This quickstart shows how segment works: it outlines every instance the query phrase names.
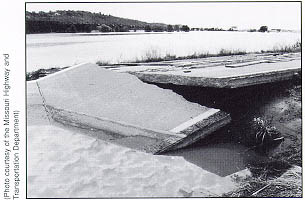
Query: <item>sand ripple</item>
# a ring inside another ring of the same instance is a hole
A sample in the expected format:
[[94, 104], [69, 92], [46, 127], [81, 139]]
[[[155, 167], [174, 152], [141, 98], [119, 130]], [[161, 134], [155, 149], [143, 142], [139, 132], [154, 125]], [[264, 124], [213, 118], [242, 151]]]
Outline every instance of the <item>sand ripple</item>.
[[188, 162], [181, 157], [154, 155], [147, 154], [112, 144], [58, 127], [54, 126], [28, 126], [28, 196], [40, 198], [87, 197], [169, 197], [204, 196], [214, 196], [230, 190], [235, 187], [230, 178], [223, 178], [202, 169]]

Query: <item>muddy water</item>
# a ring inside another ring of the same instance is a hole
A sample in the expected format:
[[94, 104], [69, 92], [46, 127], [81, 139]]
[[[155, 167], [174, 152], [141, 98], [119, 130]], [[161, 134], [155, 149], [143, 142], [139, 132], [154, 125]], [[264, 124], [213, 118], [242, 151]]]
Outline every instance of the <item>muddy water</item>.
[[236, 89], [220, 89], [210, 88], [190, 87], [158, 84], [159, 87], [170, 89], [179, 94], [191, 102], [195, 102], [208, 107], [218, 108], [230, 114], [232, 119], [231, 123], [225, 127], [217, 131], [205, 138], [188, 147], [167, 153], [167, 155], [172, 155], [183, 156], [186, 160], [199, 166], [204, 169], [217, 174], [221, 176], [225, 176], [244, 169], [254, 163], [266, 161], [275, 149], [279, 147], [279, 143], [263, 152], [254, 146], [253, 139], [249, 137], [250, 123], [254, 117], [270, 116], [276, 118], [276, 112], [270, 112], [276, 104], [285, 102], [287, 98], [287, 90], [297, 84], [299, 84], [296, 79], [292, 81], [287, 81], [270, 84], [267, 84]]

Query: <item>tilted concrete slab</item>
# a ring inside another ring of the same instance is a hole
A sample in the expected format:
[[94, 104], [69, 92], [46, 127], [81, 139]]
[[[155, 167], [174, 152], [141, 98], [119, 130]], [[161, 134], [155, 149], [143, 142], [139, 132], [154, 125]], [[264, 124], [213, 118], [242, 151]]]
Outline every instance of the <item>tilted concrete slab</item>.
[[[106, 140], [143, 151], [156, 154], [171, 149], [183, 147], [192, 143], [230, 122], [230, 116], [220, 110], [206, 107], [186, 101], [183, 97], [169, 90], [162, 89], [154, 85], [144, 83], [134, 76], [126, 73], [118, 73], [107, 70], [94, 64], [82, 64], [77, 66], [71, 67], [62, 71], [28, 83], [28, 94], [31, 94], [27, 103], [36, 102], [30, 99], [39, 99], [39, 106], [42, 103], [49, 118], [58, 123], [71, 126], [76, 127], [85, 131], [108, 135]], [[40, 94], [41, 98], [36, 97]]]
[[120, 72], [127, 72], [135, 75], [140, 79], [146, 82], [159, 83], [170, 83], [178, 85], [209, 87], [222, 88], [235, 88], [266, 83], [286, 80], [290, 79], [301, 71], [301, 57], [300, 53], [292, 53], [288, 54], [256, 54], [232, 56], [217, 57], [198, 59], [181, 60], [150, 63], [140, 63], [133, 66], [126, 64], [117, 65], [116, 67], [108, 68]]

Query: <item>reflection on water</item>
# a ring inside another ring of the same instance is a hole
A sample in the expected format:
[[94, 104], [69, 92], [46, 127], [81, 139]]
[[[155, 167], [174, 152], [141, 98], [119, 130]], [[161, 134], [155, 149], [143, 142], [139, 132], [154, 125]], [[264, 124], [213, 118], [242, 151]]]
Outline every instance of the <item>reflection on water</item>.
[[194, 53], [215, 53], [219, 52], [222, 48], [227, 49], [249, 51], [256, 51], [272, 49], [275, 46], [294, 44], [301, 37], [299, 33], [284, 32], [276, 33], [222, 32], [206, 31], [200, 32], [192, 32], [166, 33], [158, 34], [154, 33], [146, 34], [105, 34], [101, 35], [91, 34], [30, 34], [26, 36], [27, 49], [27, 71], [32, 71], [41, 68], [60, 67], [69, 66], [83, 62], [93, 62], [100, 61], [116, 63], [116, 62], [140, 59], [146, 55], [150, 51], [156, 51], [158, 55], [163, 56], [167, 54], [182, 56], [190, 55]]

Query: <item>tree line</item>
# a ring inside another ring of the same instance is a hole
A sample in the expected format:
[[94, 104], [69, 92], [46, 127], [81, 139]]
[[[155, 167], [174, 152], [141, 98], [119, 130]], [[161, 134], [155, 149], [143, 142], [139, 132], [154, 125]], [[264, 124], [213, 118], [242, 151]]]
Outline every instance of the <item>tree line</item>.
[[159, 23], [149, 23], [136, 20], [129, 19], [117, 17], [109, 15], [105, 15], [101, 13], [93, 13], [85, 11], [73, 11], [67, 10], [69, 11], [39, 12], [26, 12], [26, 33], [49, 33], [53, 32], [58, 33], [67, 33], [86, 32], [88, 33], [93, 31], [104, 32], [126, 32], [131, 31], [144, 30], [147, 32], [161, 32], [166, 31], [170, 32], [177, 31], [188, 31], [191, 29], [186, 25], [170, 25]]

